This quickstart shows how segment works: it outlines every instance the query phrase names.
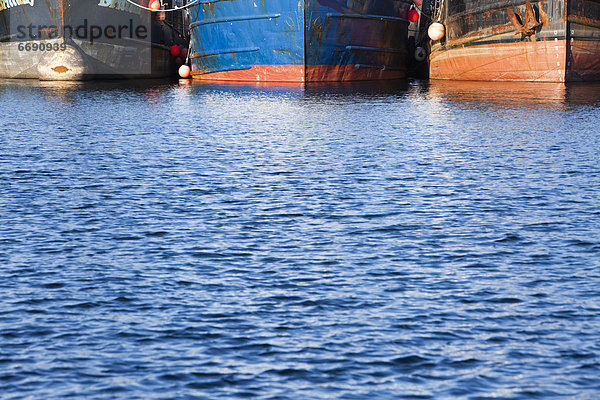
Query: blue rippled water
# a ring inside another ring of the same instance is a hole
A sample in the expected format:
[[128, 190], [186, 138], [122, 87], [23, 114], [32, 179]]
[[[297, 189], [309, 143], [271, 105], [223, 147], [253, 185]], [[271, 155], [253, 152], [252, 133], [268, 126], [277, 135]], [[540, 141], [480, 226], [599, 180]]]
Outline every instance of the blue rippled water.
[[600, 390], [600, 85], [417, 83], [320, 86], [305, 88], [166, 84], [154, 82], [63, 84], [0, 81], [1, 126], [0, 154], [0, 397], [4, 399], [172, 399], [256, 398], [261, 399], [464, 399], [599, 398]]

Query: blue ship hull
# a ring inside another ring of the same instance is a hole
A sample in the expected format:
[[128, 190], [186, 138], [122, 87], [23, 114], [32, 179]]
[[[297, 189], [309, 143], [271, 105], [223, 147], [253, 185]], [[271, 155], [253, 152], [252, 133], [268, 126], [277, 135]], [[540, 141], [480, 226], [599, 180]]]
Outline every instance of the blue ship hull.
[[344, 81], [404, 78], [406, 74], [408, 13], [412, 2], [407, 0], [205, 0], [190, 8], [191, 56], [192, 77], [205, 80], [295, 82]]

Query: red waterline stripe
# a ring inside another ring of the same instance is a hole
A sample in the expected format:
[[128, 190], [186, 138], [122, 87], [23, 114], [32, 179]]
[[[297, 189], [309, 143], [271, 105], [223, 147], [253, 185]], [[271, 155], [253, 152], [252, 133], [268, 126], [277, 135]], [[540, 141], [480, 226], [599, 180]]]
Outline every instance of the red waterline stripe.
[[263, 82], [287, 82], [291, 83], [357, 81], [391, 79], [400, 79], [406, 76], [405, 71], [399, 70], [389, 70], [377, 68], [362, 67], [358, 67], [354, 65], [316, 65], [306, 66], [306, 71], [304, 65], [253, 65], [250, 69], [223, 71], [204, 74], [198, 71], [193, 71], [192, 76], [196, 79], [206, 81]]
[[192, 71], [192, 77], [199, 80], [208, 81], [224, 81], [247, 82], [287, 82], [300, 83], [304, 82], [304, 65], [253, 65], [250, 69], [223, 71], [204, 74], [199, 71]]

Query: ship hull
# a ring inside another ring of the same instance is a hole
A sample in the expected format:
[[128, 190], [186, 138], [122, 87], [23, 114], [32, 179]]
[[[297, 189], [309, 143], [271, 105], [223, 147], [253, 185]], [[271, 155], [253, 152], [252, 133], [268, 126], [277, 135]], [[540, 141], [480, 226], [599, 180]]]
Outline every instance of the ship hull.
[[217, 0], [191, 7], [190, 14], [192, 76], [199, 80], [250, 82], [286, 82], [299, 83], [310, 82], [371, 80], [404, 78], [406, 74], [406, 40], [410, 2], [406, 0], [368, 0], [362, 3], [360, 11], [339, 0], [273, 0], [257, 2], [246, 0]]
[[432, 43], [430, 57], [430, 79], [558, 82], [600, 80], [600, 3], [587, 0], [574, 0], [569, 2], [553, 0], [532, 2], [537, 26], [529, 31], [518, 30], [518, 25], [512, 23], [509, 17], [510, 10], [514, 11], [521, 21], [526, 22], [526, 1], [465, 1], [449, 0], [441, 17], [446, 29], [445, 39]]
[[72, 80], [130, 78], [154, 78], [172, 76], [175, 70], [174, 60], [170, 53], [170, 45], [175, 44], [186, 45], [186, 36], [182, 25], [179, 30], [158, 19], [156, 15], [131, 5], [125, 1], [85, 0], [55, 0], [39, 1], [27, 0], [27, 3], [0, 10], [0, 78], [27, 78], [47, 80]]
[[[27, 52], [19, 51], [18, 44], [31, 46], [35, 44], [57, 45], [61, 46], [65, 43], [61, 38], [52, 40], [32, 41], [18, 43], [0, 43], [0, 78], [19, 79], [66, 80], [153, 78], [162, 78], [174, 75], [175, 71], [174, 61], [167, 46], [154, 46], [149, 49], [135, 49], [132, 54], [148, 54], [138, 59], [137, 65], [131, 65], [132, 53], [131, 47], [123, 46], [105, 45], [83, 50], [80, 46], [69, 46], [65, 49], [78, 53], [74, 61], [68, 62], [69, 54], [61, 58], [48, 57], [49, 53], [41, 52]], [[129, 67], [125, 71], [120, 66], [129, 63]], [[49, 54], [51, 55], [62, 56], [66, 53], [60, 50], [60, 54]], [[150, 59], [149, 66], [144, 65], [146, 58]], [[111, 55], [106, 57], [106, 53]]]

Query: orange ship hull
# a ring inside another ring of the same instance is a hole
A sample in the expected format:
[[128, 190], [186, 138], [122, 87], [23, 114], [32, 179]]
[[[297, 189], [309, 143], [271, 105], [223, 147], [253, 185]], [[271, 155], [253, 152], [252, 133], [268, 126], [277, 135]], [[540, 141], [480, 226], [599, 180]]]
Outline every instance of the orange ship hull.
[[446, 29], [446, 36], [441, 40], [431, 44], [429, 75], [433, 79], [508, 81], [524, 81], [557, 82], [600, 80], [600, 2], [588, 0], [550, 0], [531, 3], [526, 0], [515, 6], [513, 2], [489, 0], [468, 3], [458, 8], [459, 0], [447, 0], [439, 15]]
[[430, 61], [430, 78], [435, 79], [511, 81], [565, 82], [566, 54], [567, 48], [564, 40], [562, 41], [514, 43], [506, 43], [458, 48], [432, 54]]

